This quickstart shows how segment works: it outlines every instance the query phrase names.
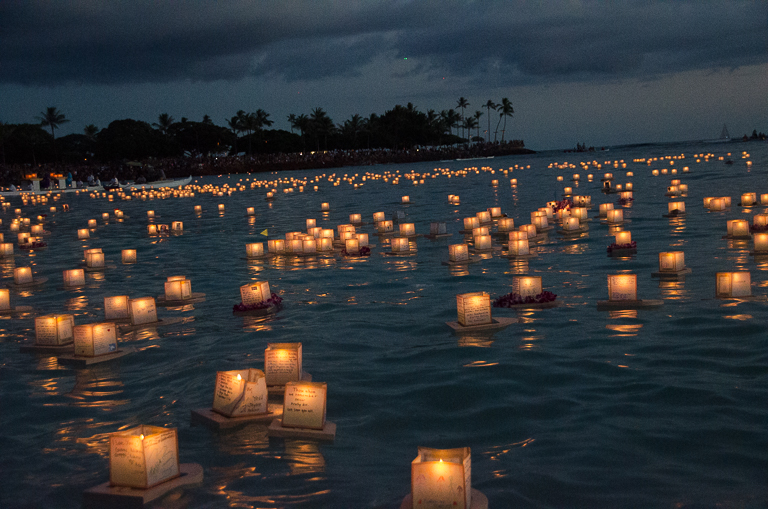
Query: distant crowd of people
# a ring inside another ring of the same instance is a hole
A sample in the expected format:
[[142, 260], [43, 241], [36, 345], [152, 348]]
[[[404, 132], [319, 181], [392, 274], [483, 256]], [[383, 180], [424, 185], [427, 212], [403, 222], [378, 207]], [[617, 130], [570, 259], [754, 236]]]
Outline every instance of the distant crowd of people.
[[194, 154], [186, 157], [151, 159], [139, 163], [131, 162], [56, 164], [0, 166], [0, 188], [28, 189], [31, 183], [25, 176], [34, 172], [41, 180], [41, 189], [50, 189], [58, 186], [58, 180], [49, 178], [51, 174], [65, 175], [67, 187], [85, 188], [98, 185], [113, 186], [130, 182], [138, 184], [171, 178], [180, 178], [192, 175], [210, 175], [234, 173], [266, 172], [305, 169], [334, 168], [338, 167], [479, 158], [532, 152], [525, 149], [522, 141], [501, 142], [453, 146], [428, 146], [398, 150], [388, 149], [374, 149], [311, 151], [296, 153], [284, 153], [241, 155]]

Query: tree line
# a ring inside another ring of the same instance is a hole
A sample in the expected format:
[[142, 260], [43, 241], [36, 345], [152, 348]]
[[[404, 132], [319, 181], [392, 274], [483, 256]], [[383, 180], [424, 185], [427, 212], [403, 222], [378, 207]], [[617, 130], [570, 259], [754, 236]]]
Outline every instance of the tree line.
[[[37, 123], [11, 124], [0, 123], [0, 164], [34, 164], [57, 162], [109, 161], [181, 156], [185, 154], [241, 154], [252, 155], [337, 150], [381, 149], [404, 150], [420, 146], [443, 146], [478, 143], [510, 143], [523, 148], [522, 140], [506, 141], [507, 120], [515, 114], [511, 102], [506, 97], [498, 104], [490, 100], [473, 114], [465, 114], [470, 103], [462, 96], [454, 108], [440, 111], [430, 110], [423, 112], [411, 103], [395, 106], [381, 115], [373, 113], [367, 117], [356, 114], [336, 124], [322, 107], [314, 108], [307, 114], [291, 114], [287, 116], [291, 131], [268, 129], [274, 123], [266, 111], [258, 109], [254, 112], [238, 111], [220, 127], [206, 114], [200, 122], [183, 117], [178, 122], [169, 113], [161, 113], [153, 124], [131, 119], [115, 120], [102, 130], [92, 124], [86, 125], [82, 132], [56, 138], [56, 129], [71, 120], [55, 107], [48, 107], [36, 117]], [[486, 115], [485, 127], [480, 119]]]

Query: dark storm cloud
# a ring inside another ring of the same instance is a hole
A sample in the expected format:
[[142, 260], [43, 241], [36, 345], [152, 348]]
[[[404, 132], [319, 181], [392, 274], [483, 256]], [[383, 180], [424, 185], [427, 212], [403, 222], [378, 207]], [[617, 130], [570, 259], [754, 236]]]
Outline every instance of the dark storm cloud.
[[431, 0], [376, 2], [350, 1], [169, 2], [123, 1], [38, 2], [6, 0], [0, 3], [0, 82], [52, 86], [68, 82], [103, 83], [234, 80], [248, 76], [280, 77], [290, 81], [356, 75], [377, 58], [409, 58], [425, 74], [483, 79], [489, 72], [511, 84], [641, 76], [714, 67], [731, 67], [768, 62], [768, 9], [763, 1], [638, 1], [616, 2], [563, 0], [550, 2], [510, 1], [445, 1]]

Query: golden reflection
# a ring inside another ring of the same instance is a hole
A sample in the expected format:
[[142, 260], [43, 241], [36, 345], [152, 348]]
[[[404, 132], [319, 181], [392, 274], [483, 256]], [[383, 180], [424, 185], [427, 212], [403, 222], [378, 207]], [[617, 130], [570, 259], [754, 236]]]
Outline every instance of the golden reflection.
[[[256, 455], [261, 456], [268, 456], [273, 454], [269, 449], [269, 440], [266, 426], [248, 425], [231, 431], [224, 434], [217, 434], [215, 439], [214, 446], [220, 453], [229, 456], [245, 455], [252, 456]], [[249, 476], [242, 471], [242, 467], [234, 467], [233, 471], [228, 468], [225, 471], [234, 473], [232, 480], [241, 478], [243, 475]]]
[[299, 475], [324, 472], [325, 467], [325, 460], [319, 449], [317, 442], [300, 440], [296, 440], [286, 439], [284, 454], [289, 466], [291, 475]]
[[519, 260], [509, 259], [510, 270], [505, 272], [505, 274], [515, 274], [513, 275], [527, 274], [529, 270], [529, 264], [527, 259]]
[[388, 260], [385, 262], [391, 270], [398, 272], [411, 271], [416, 270], [418, 263], [412, 260]]
[[663, 299], [674, 300], [681, 300], [689, 297], [689, 292], [685, 288], [685, 279], [679, 280], [660, 280], [659, 282], [660, 294]]
[[669, 224], [671, 228], [670, 233], [675, 236], [682, 234], [686, 229], [686, 220], [684, 216], [679, 216], [677, 217], [671, 217], [669, 220]]
[[[571, 243], [562, 246], [561, 252], [565, 254], [581, 254], [585, 253], [590, 250], [586, 243]], [[586, 233], [579, 235], [579, 239], [580, 238], [588, 236], [588, 233]], [[567, 239], [572, 240], [577, 237], [572, 238]]]
[[193, 311], [195, 309], [194, 304], [186, 304], [188, 305], [176, 306], [167, 306], [166, 308], [167, 310], [183, 312]]
[[120, 333], [118, 340], [120, 343], [132, 341], [155, 341], [160, 339], [160, 336], [156, 327], [148, 327], [125, 333]]
[[106, 280], [105, 275], [103, 271], [92, 271], [94, 272], [89, 272], [88, 271], [87, 276], [89, 280], [94, 281], [100, 282]]
[[[762, 271], [768, 271], [768, 255], [755, 255], [754, 258], [757, 270]], [[756, 286], [761, 287], [765, 284], [768, 285], [768, 282], [761, 282]]]
[[494, 334], [493, 332], [487, 333], [478, 332], [470, 333], [463, 332], [458, 338], [457, 343], [459, 347], [477, 347], [486, 348], [491, 347], [494, 341], [492, 338]]
[[611, 310], [608, 314], [609, 319], [632, 318], [636, 319], [638, 316], [637, 310]]
[[66, 300], [64, 306], [67, 311], [82, 311], [88, 307], [88, 296], [82, 295], [77, 297], [73, 297]]
[[253, 332], [262, 331], [268, 331], [272, 330], [271, 322], [273, 321], [274, 317], [270, 314], [271, 315], [259, 316], [251, 316], [247, 315], [243, 316], [243, 329]]
[[464, 367], [486, 367], [495, 366], [499, 364], [498, 362], [477, 361], [473, 361], [473, 362], [464, 365]]
[[454, 265], [449, 267], [449, 272], [451, 276], [468, 276], [470, 273], [467, 265]]
[[752, 320], [754, 316], [747, 314], [738, 314], [734, 315], [724, 315], [723, 318], [741, 321], [745, 321]]
[[67, 370], [67, 367], [59, 364], [56, 357], [40, 357], [38, 362], [35, 370], [42, 371]]
[[75, 371], [75, 385], [66, 396], [73, 400], [71, 405], [76, 407], [99, 408], [105, 411], [109, 411], [116, 407], [128, 404], [131, 400], [118, 398], [123, 392], [123, 382], [116, 378], [116, 374], [113, 370], [113, 366], [107, 365], [102, 365], [95, 367]]
[[613, 337], [626, 337], [637, 336], [638, 331], [644, 326], [641, 324], [607, 324], [606, 329], [616, 332], [617, 334], [610, 335]]

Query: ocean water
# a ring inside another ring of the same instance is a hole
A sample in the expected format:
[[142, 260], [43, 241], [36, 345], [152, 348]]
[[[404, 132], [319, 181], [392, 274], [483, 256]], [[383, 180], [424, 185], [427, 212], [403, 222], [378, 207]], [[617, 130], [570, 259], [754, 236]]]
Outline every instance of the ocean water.
[[[114, 201], [69, 195], [54, 204], [22, 207], [26, 218], [45, 213], [48, 249], [20, 254], [0, 267], [5, 282], [15, 266], [31, 265], [48, 283], [14, 295], [15, 304], [33, 306], [36, 314], [73, 313], [77, 324], [102, 321], [105, 295], [159, 296], [166, 276], [185, 275], [207, 300], [180, 308], [157, 308], [160, 317], [183, 317], [182, 323], [122, 335], [119, 342], [138, 351], [118, 360], [78, 370], [57, 364], [56, 359], [19, 353], [19, 346], [34, 339], [34, 315], [0, 319], [0, 507], [79, 508], [82, 491], [108, 480], [108, 433], [142, 424], [179, 428], [180, 462], [201, 464], [205, 481], [162, 500], [160, 507], [317, 508], [396, 508], [410, 489], [410, 466], [419, 446], [472, 449], [472, 486], [487, 495], [492, 508], [599, 508], [603, 507], [748, 508], [768, 507], [768, 301], [715, 299], [715, 272], [748, 269], [756, 297], [768, 295], [768, 260], [750, 256], [751, 243], [724, 240], [727, 220], [766, 212], [766, 207], [738, 207], [743, 192], [768, 193], [768, 145], [761, 143], [706, 144], [688, 143], [625, 147], [589, 154], [543, 153], [524, 157], [199, 178], [197, 184], [230, 185], [261, 179], [327, 176], [317, 183], [265, 202], [263, 188], [216, 197], [204, 192], [185, 199]], [[264, 424], [220, 432], [190, 423], [190, 410], [211, 405], [216, 371], [262, 366], [267, 343], [302, 341], [305, 371], [328, 384], [327, 418], [338, 426], [335, 442], [269, 438]], [[495, 253], [463, 269], [444, 266], [449, 244], [463, 242], [462, 219], [496, 205], [518, 225], [530, 222], [528, 214], [561, 194], [575, 172], [583, 177], [574, 193], [591, 195], [596, 216], [598, 203], [617, 203], [617, 195], [602, 195], [600, 177], [609, 170], [617, 183], [633, 182], [635, 202], [623, 211], [638, 253], [626, 258], [607, 257], [606, 246], [614, 241], [610, 228], [594, 219], [587, 236], [569, 241], [552, 231], [534, 259], [516, 263]], [[305, 262], [282, 257], [259, 262], [245, 261], [245, 245], [305, 229], [306, 217], [329, 229], [346, 222], [350, 213], [361, 213], [374, 246], [368, 258], [321, 257]], [[538, 275], [560, 303], [558, 308], [530, 310], [493, 309], [494, 317], [517, 317], [519, 322], [492, 334], [455, 335], [445, 322], [456, 320], [456, 294], [483, 291], [494, 297], [510, 292], [514, 275]], [[373, 236], [372, 213], [403, 211], [418, 233], [428, 233], [431, 221], [445, 221], [452, 236], [443, 240], [415, 239], [415, 256], [387, 257], [388, 241]], [[637, 273], [639, 298], [665, 300], [662, 307], [629, 311], [598, 311], [596, 302], [607, 299], [607, 274]], [[282, 310], [270, 317], [232, 316], [241, 284], [265, 280], [284, 300]], [[61, 270], [79, 266], [84, 247], [102, 247], [110, 267], [102, 274], [89, 275], [86, 289], [63, 291]], [[458, 170], [476, 165], [496, 170], [430, 179], [416, 186], [402, 176], [398, 185], [361, 177], [365, 174], [433, 172], [434, 167]], [[682, 249], [692, 273], [678, 282], [661, 282], [650, 275], [658, 269], [658, 252]], [[666, 219], [666, 188], [674, 177], [689, 185], [685, 218]], [[184, 234], [160, 238], [146, 236], [146, 209], [156, 210], [158, 223], [184, 222]], [[708, 212], [702, 205], [705, 196], [732, 196], [732, 206], [724, 212]], [[100, 223], [89, 242], [77, 241], [75, 231], [93, 217]], [[20, 199], [0, 215], [7, 242], [14, 241], [7, 228]], [[117, 207], [125, 212], [125, 221], [104, 223], [99, 217]], [[137, 248], [139, 264], [121, 265], [120, 251]], [[356, 177], [359, 188], [328, 182], [329, 175]], [[678, 168], [678, 174], [652, 176], [651, 169]], [[636, 159], [682, 155], [685, 159], [640, 162]], [[579, 169], [579, 162], [601, 162], [602, 168]], [[447, 194], [459, 194], [461, 205], [448, 205]], [[256, 207], [256, 218], [244, 216], [248, 206]], [[320, 202], [329, 202], [331, 211], [320, 213]], [[566, 161], [577, 168], [550, 167]], [[697, 162], [695, 154], [714, 154]]]

